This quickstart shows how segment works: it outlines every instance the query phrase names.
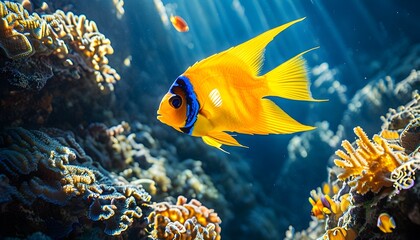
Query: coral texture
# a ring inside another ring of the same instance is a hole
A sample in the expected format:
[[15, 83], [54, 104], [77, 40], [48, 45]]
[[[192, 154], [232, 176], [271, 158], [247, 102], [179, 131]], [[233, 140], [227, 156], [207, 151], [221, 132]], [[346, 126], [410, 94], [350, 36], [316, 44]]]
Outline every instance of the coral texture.
[[[58, 10], [53, 14], [46, 14], [40, 15], [36, 13], [29, 14], [27, 10], [19, 3], [6, 1], [0, 3], [0, 46], [10, 59], [17, 60], [30, 57], [31, 55], [44, 56], [53, 55], [60, 59], [62, 66], [75, 69], [78, 67], [85, 68], [94, 73], [96, 81], [101, 90], [109, 89], [113, 89], [112, 85], [121, 78], [116, 71], [108, 65], [108, 60], [106, 55], [113, 54], [113, 49], [110, 44], [110, 40], [99, 32], [95, 22], [87, 20], [85, 15], [76, 16], [71, 11], [66, 14], [62, 11]], [[29, 84], [10, 82], [20, 87], [27, 88], [31, 85]], [[43, 84], [38, 84], [36, 89], [41, 89], [45, 83], [46, 79]], [[81, 78], [75, 74], [74, 78]], [[9, 71], [10, 68], [2, 71]], [[33, 81], [38, 80], [34, 77]]]
[[[370, 190], [376, 193], [383, 187], [388, 187], [392, 185], [392, 181], [388, 180], [390, 175], [393, 170], [400, 166], [408, 160], [408, 156], [404, 153], [403, 148], [397, 145], [387, 143], [386, 140], [377, 135], [373, 136], [373, 142], [369, 140], [366, 135], [360, 127], [355, 127], [354, 132], [359, 138], [356, 142], [358, 148], [356, 149], [346, 140], [341, 143], [347, 153], [341, 150], [336, 151], [336, 155], [342, 159], [335, 159], [334, 162], [337, 166], [344, 169], [344, 172], [339, 174], [338, 177], [341, 180], [347, 180], [351, 187], [355, 187], [356, 191], [361, 194], [365, 194]], [[352, 180], [348, 180], [352, 176]]]
[[[374, 136], [371, 141], [360, 127], [355, 127], [354, 131], [358, 137], [354, 143], [345, 140], [341, 143], [345, 150], [337, 150], [334, 162], [335, 166], [329, 170], [329, 180], [322, 190], [312, 191], [310, 201], [312, 208], [313, 219], [308, 229], [300, 232], [295, 232], [292, 226], [286, 233], [286, 239], [355, 239], [356, 237], [364, 239], [411, 239], [407, 237], [418, 234], [419, 218], [417, 213], [419, 208], [419, 185], [416, 179], [419, 175], [420, 165], [420, 148], [417, 136], [418, 132], [417, 121], [419, 117], [419, 94], [414, 90], [411, 98], [406, 104], [395, 109], [391, 109], [382, 119], [383, 123], [380, 133]], [[389, 222], [383, 223], [392, 226], [395, 219], [396, 227], [391, 231], [382, 232], [380, 228], [383, 220], [383, 216], [388, 216]], [[399, 90], [403, 89], [400, 84]]]
[[148, 217], [149, 222], [153, 228], [151, 236], [153, 239], [184, 240], [193, 239], [216, 240], [221, 239], [220, 233], [221, 229], [219, 225], [222, 222], [213, 209], [209, 209], [202, 205], [198, 200], [192, 199], [187, 204], [187, 200], [184, 196], [179, 196], [176, 205], [173, 205], [166, 202], [159, 203], [152, 205], [153, 210]]
[[[34, 7], [34, 12], [30, 12], [18, 3], [7, 1], [0, 1], [0, 72], [1, 76], [0, 87], [0, 111], [6, 113], [0, 115], [0, 124], [7, 126], [41, 126], [50, 121], [58, 122], [62, 124], [78, 124], [89, 118], [100, 120], [111, 115], [103, 109], [113, 107], [114, 84], [121, 78], [115, 69], [108, 65], [108, 56], [114, 52], [110, 40], [100, 33], [95, 22], [89, 20], [83, 15], [76, 15], [71, 12], [64, 13], [61, 9], [53, 12], [43, 7]], [[27, 4], [25, 8], [32, 9]]]
[[[68, 217], [50, 215], [52, 218], [57, 217], [58, 222], [67, 219], [63, 224], [71, 233], [73, 224], [78, 223], [84, 216], [93, 221], [101, 221], [105, 223], [104, 232], [110, 235], [119, 235], [129, 227], [135, 220], [141, 221], [143, 213], [141, 207], [150, 200], [150, 195], [139, 186], [130, 185], [128, 182], [117, 179], [90, 158], [75, 140], [71, 134], [52, 129], [47, 131], [54, 137], [41, 131], [31, 131], [20, 128], [5, 129], [0, 134], [0, 175], [2, 179], [2, 194], [1, 203], [5, 213], [3, 217], [14, 213], [16, 205], [6, 204], [15, 200], [22, 209], [32, 209], [37, 214], [41, 214], [43, 204], [66, 206], [60, 214]], [[41, 225], [48, 233], [48, 218], [34, 222], [29, 225], [37, 230], [36, 225]], [[16, 213], [20, 217], [25, 213], [20, 210]], [[12, 219], [11, 224], [20, 219]], [[72, 208], [79, 208], [73, 212]]]

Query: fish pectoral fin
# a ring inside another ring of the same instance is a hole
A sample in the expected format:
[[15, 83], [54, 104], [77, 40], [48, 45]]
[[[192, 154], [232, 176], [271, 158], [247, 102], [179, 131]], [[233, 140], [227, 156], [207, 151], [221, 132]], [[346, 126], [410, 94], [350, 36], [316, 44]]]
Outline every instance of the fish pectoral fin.
[[215, 147], [224, 152], [228, 153], [228, 152], [222, 149], [221, 146], [224, 145], [242, 147], [248, 148], [247, 147], [241, 144], [232, 136], [227, 133], [223, 132], [212, 132], [207, 135], [208, 136], [203, 136], [202, 138], [205, 143], [211, 146]]

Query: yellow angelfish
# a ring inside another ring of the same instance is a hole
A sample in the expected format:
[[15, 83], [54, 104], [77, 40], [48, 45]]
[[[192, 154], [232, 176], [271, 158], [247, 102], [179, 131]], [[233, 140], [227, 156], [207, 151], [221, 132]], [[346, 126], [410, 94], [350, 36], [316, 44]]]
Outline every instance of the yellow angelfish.
[[238, 146], [244, 147], [231, 135], [225, 132], [235, 132], [245, 134], [284, 134], [312, 130], [314, 127], [301, 124], [291, 117], [270, 100], [263, 97], [272, 96], [295, 100], [314, 101], [324, 101], [312, 99], [309, 86], [304, 60], [301, 55], [314, 49], [308, 50], [295, 56], [262, 76], [258, 75], [262, 66], [264, 50], [268, 43], [272, 41], [275, 36], [292, 25], [305, 19], [303, 17], [267, 31], [248, 41], [217, 54], [211, 56], [194, 64], [175, 80], [168, 92], [163, 98], [157, 112], [159, 120], [181, 132], [201, 138], [207, 144], [222, 150], [221, 145]]

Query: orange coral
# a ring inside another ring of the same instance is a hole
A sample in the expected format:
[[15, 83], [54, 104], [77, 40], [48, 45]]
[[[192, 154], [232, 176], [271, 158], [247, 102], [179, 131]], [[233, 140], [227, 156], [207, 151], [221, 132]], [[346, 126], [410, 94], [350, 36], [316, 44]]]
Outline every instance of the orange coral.
[[354, 149], [352, 145], [346, 140], [342, 142], [342, 146], [346, 150], [347, 154], [341, 150], [336, 151], [336, 155], [342, 159], [335, 159], [334, 162], [337, 166], [344, 169], [344, 172], [338, 175], [339, 180], [348, 180], [349, 185], [356, 188], [356, 191], [361, 194], [364, 194], [370, 190], [376, 193], [383, 187], [390, 187], [393, 183], [389, 178], [392, 171], [408, 160], [408, 156], [403, 152], [403, 148], [397, 145], [387, 143], [387, 141], [376, 134], [373, 138], [373, 142], [369, 140], [367, 136], [363, 131], [361, 127], [357, 127], [353, 129], [358, 138], [356, 141], [358, 148]]
[[216, 240], [222, 239], [220, 235], [221, 229], [219, 225], [221, 221], [217, 214], [213, 209], [209, 209], [204, 206], [197, 200], [193, 199], [188, 203], [186, 198], [179, 195], [176, 205], [172, 205], [166, 202], [158, 203], [152, 206], [154, 209], [147, 218], [153, 229], [150, 237], [153, 239], [162, 239], [169, 240], [176, 239], [185, 240], [193, 239]]

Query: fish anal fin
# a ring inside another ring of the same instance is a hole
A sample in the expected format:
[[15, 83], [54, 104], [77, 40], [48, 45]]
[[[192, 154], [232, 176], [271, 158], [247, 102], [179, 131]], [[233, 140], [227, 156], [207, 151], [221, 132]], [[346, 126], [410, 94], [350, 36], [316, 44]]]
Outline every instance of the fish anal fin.
[[260, 134], [264, 135], [269, 134], [288, 134], [298, 132], [307, 131], [315, 129], [315, 127], [305, 125], [300, 123], [294, 119], [281, 109], [275, 103], [268, 99], [263, 98], [265, 99], [261, 99], [262, 103], [262, 113], [257, 116], [252, 125], [241, 131], [237, 131], [240, 133], [253, 134]]
[[222, 144], [218, 141], [215, 139], [208, 136], [202, 136], [202, 139], [205, 144], [206, 142], [206, 144], [216, 148], [228, 154], [230, 153], [221, 148]]
[[263, 76], [266, 78], [268, 89], [266, 96], [275, 96], [293, 100], [314, 101], [327, 101], [325, 100], [319, 100], [312, 98], [311, 93], [309, 89], [309, 84], [306, 67], [306, 62], [302, 56], [304, 54], [308, 52], [318, 48], [316, 47], [303, 52], [293, 57], [267, 73]]
[[215, 147], [227, 153], [225, 150], [221, 149], [221, 146], [224, 145], [242, 147], [247, 148], [247, 147], [241, 144], [232, 136], [227, 133], [223, 132], [211, 132], [204, 136], [202, 137], [203, 141], [207, 144], [211, 146]]
[[212, 132], [208, 133], [208, 136], [214, 139], [220, 143], [224, 145], [241, 147], [245, 147], [246, 149], [246, 146], [241, 145], [235, 138], [227, 133], [223, 132]]

